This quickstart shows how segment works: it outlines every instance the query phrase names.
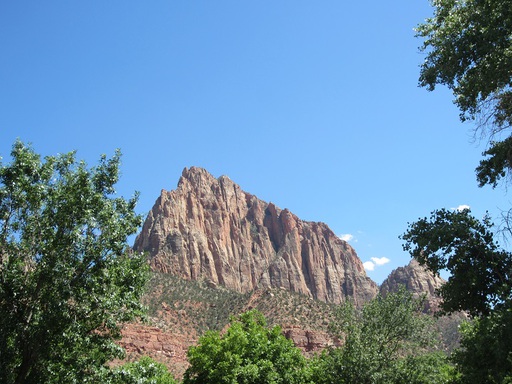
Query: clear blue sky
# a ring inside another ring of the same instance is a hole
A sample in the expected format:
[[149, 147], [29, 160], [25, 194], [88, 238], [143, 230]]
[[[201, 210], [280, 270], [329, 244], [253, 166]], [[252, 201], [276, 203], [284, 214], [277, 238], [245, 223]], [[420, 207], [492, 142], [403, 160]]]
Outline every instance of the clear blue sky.
[[184, 167], [203, 166], [215, 176], [226, 174], [245, 190], [292, 212], [305, 220], [326, 222], [338, 235], [352, 235], [350, 242], [364, 262], [384, 258], [391, 260], [367, 273], [380, 283], [393, 268], [409, 263], [409, 255], [403, 252], [398, 236], [406, 230], [407, 223], [429, 214], [434, 209], [469, 205], [478, 217], [488, 210], [495, 216], [510, 205], [504, 190], [478, 189], [473, 171], [486, 144], [472, 141], [472, 126], [460, 123], [449, 92], [441, 88], [432, 93], [417, 87], [419, 66], [423, 59], [413, 28], [432, 13], [428, 0], [366, 1], [341, 2], [337, 1], [47, 1], [5, 1], [0, 3], [0, 153], [6, 162], [15, 138], [32, 143], [36, 151], [46, 155], [78, 150], [78, 157], [94, 165], [101, 154], [111, 155], [117, 147], [123, 151], [122, 179], [118, 186], [119, 194], [128, 197], [136, 190], [142, 192], [138, 212], [147, 214], [162, 189], [174, 189]]

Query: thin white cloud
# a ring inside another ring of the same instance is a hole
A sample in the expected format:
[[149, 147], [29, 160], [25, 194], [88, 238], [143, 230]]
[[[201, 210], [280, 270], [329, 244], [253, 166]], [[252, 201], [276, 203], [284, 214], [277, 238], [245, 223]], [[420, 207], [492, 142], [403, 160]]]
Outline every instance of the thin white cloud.
[[383, 257], [379, 258], [373, 257], [371, 259], [374, 264], [378, 266], [380, 266], [386, 264], [390, 262], [390, 259]]
[[338, 236], [340, 239], [345, 241], [348, 242], [354, 239], [354, 236], [351, 234], [342, 234]]
[[363, 266], [366, 271], [374, 271], [376, 267], [377, 267], [381, 266], [390, 262], [390, 259], [383, 257], [379, 258], [375, 257], [371, 257], [371, 261], [367, 261], [363, 263]]
[[371, 261], [367, 261], [363, 263], [363, 266], [366, 271], [373, 271], [375, 268], [375, 264]]
[[464, 210], [469, 210], [471, 206], [463, 204], [455, 208], [452, 208], [452, 210], [457, 210], [455, 211], [462, 212]]

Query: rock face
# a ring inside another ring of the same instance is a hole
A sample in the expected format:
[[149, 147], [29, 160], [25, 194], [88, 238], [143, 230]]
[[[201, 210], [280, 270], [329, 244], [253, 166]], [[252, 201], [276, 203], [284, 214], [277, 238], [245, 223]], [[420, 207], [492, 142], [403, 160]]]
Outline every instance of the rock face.
[[[189, 347], [197, 343], [197, 337], [192, 337], [177, 333], [166, 332], [156, 326], [152, 326], [141, 324], [133, 323], [124, 325], [122, 331], [122, 338], [119, 342], [120, 346], [125, 349], [129, 361], [137, 360], [142, 356], [149, 356], [161, 363], [165, 364], [176, 377], [181, 379], [186, 369], [189, 365], [186, 354]], [[127, 361], [115, 361], [113, 365], [119, 365]]]
[[303, 221], [286, 209], [282, 210], [271, 203], [267, 203], [244, 191], [226, 176], [216, 179], [204, 169], [193, 167], [183, 171], [176, 190], [162, 192], [148, 216], [134, 246], [135, 250], [148, 252], [154, 270], [179, 276], [186, 279], [202, 279], [241, 292], [247, 292], [257, 288], [282, 288], [331, 303], [342, 303], [349, 297], [360, 304], [374, 297], [378, 289], [376, 284], [366, 276], [362, 263], [351, 246], [339, 238], [323, 223]]
[[298, 326], [283, 326], [283, 333], [285, 337], [293, 341], [294, 345], [299, 348], [300, 348], [303, 353], [311, 356], [324, 350], [331, 347], [338, 347], [341, 345], [341, 341], [337, 339], [333, 339], [330, 335], [324, 332], [305, 330]]
[[436, 290], [444, 284], [445, 280], [429, 271], [418, 263], [415, 259], [412, 259], [408, 265], [404, 267], [400, 267], [392, 271], [386, 280], [382, 284], [380, 287], [380, 293], [384, 295], [390, 292], [396, 292], [400, 285], [404, 285], [406, 289], [416, 295], [421, 295], [426, 294], [426, 311], [436, 311], [441, 298], [436, 294]]

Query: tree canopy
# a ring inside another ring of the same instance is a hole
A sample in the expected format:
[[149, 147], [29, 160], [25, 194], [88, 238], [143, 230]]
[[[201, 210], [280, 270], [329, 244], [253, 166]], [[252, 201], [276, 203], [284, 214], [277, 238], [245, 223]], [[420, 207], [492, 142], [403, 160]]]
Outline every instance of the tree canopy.
[[406, 242], [404, 249], [409, 251], [418, 261], [437, 274], [444, 269], [450, 272], [447, 282], [438, 291], [444, 300], [441, 305], [445, 313], [460, 311], [468, 312], [474, 319], [461, 327], [461, 348], [455, 351], [452, 359], [461, 375], [461, 382], [480, 383], [507, 383], [512, 377], [512, 254], [502, 249], [494, 239], [492, 224], [488, 218], [481, 221], [473, 217], [469, 210], [457, 211], [439, 210], [432, 213], [431, 219], [423, 218], [410, 225], [403, 238]]
[[[454, 355], [453, 359], [461, 375], [461, 382], [490, 383], [512, 383], [512, 311], [512, 255], [495, 241], [490, 219], [477, 220], [467, 211], [448, 211], [443, 209], [433, 212], [430, 219], [424, 218], [410, 225], [403, 238], [406, 242], [404, 249], [435, 273], [444, 269], [450, 272], [449, 280], [440, 290], [444, 312], [467, 311], [474, 319], [461, 328], [461, 347]], [[420, 72], [420, 84], [430, 90], [441, 84], [452, 90], [461, 113], [461, 121], [474, 120], [491, 141], [476, 171], [479, 186], [490, 185], [495, 188], [499, 181], [512, 173], [512, 137], [510, 130], [512, 123], [512, 8], [509, 0], [432, 0], [435, 15], [417, 27], [418, 36], [424, 39], [422, 49], [427, 55]], [[505, 226], [510, 231], [511, 210], [505, 216]]]
[[438, 83], [445, 85], [451, 89], [456, 97], [455, 102], [463, 113], [461, 117], [473, 119], [487, 107], [486, 103], [492, 103], [494, 122], [499, 125], [510, 125], [512, 114], [512, 92], [510, 88], [512, 77], [512, 8], [508, 0], [433, 0], [434, 15], [416, 28], [418, 36], [424, 39], [422, 49], [427, 55], [420, 72], [420, 84], [432, 91]]
[[431, 271], [437, 274], [446, 269], [450, 274], [447, 281], [440, 289], [440, 293], [443, 299], [441, 306], [445, 313], [450, 313], [460, 311], [466, 311], [473, 316], [488, 315], [495, 309], [511, 299], [512, 267], [512, 255], [501, 248], [495, 240], [492, 230], [493, 225], [487, 216], [481, 221], [472, 216], [469, 209], [460, 211], [442, 209], [433, 212], [430, 218], [423, 218], [409, 225], [409, 229], [401, 238], [405, 240], [404, 249], [408, 252], [423, 265], [427, 266]]
[[13, 146], [10, 164], [0, 163], [0, 330], [0, 379], [1, 383], [93, 382], [102, 369], [105, 362], [115, 357], [121, 357], [123, 352], [113, 341], [120, 336], [120, 324], [133, 319], [144, 312], [140, 300], [147, 277], [147, 263], [142, 255], [131, 254], [126, 247], [127, 236], [133, 234], [141, 224], [141, 217], [134, 212], [137, 196], [127, 200], [115, 196], [114, 184], [118, 181], [120, 155], [118, 151], [111, 160], [102, 155], [98, 166], [89, 169], [84, 161], [77, 163], [74, 152], [42, 158], [30, 147], [18, 141]]
[[[417, 35], [423, 39], [422, 51], [426, 53], [426, 58], [420, 69], [420, 85], [432, 90], [438, 85], [444, 85], [451, 89], [455, 97], [454, 101], [461, 111], [461, 120], [476, 120], [479, 127], [484, 128], [491, 137], [491, 147], [483, 153], [487, 158], [480, 163], [477, 174], [480, 185], [489, 184], [493, 185], [511, 169], [512, 143], [510, 139], [504, 140], [510, 135], [503, 132], [510, 128], [512, 123], [512, 8], [508, 0], [432, 0], [435, 14], [417, 27]], [[499, 137], [502, 132], [506, 137]]]
[[198, 345], [190, 348], [188, 354], [190, 365], [185, 374], [183, 383], [224, 383], [228, 384], [245, 383], [262, 383], [275, 384], [279, 383], [300, 384], [308, 383], [306, 359], [302, 356], [300, 350], [293, 345], [292, 341], [285, 338], [280, 327], [267, 328], [265, 319], [260, 312], [253, 310], [232, 318], [230, 327], [223, 336], [218, 332], [210, 331], [200, 338]]
[[147, 356], [143, 356], [139, 361], [129, 362], [116, 368], [109, 373], [108, 377], [104, 378], [103, 382], [111, 384], [176, 384], [177, 382], [168, 370], [166, 366], [161, 363], [155, 361]]
[[416, 298], [403, 287], [398, 292], [390, 293], [385, 297], [380, 295], [366, 304], [359, 310], [350, 302], [340, 307], [331, 326], [331, 330], [342, 340], [342, 345], [323, 354], [313, 364], [314, 383], [405, 383], [445, 383], [451, 372], [444, 355], [431, 352], [437, 343], [434, 333], [432, 318], [422, 312], [423, 306], [423, 298]]

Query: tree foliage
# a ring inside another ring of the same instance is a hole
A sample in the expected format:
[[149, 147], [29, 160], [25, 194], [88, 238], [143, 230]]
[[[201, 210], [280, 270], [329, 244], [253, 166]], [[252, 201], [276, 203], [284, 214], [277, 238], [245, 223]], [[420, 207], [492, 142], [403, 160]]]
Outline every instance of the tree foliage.
[[461, 340], [461, 348], [456, 351], [453, 357], [453, 361], [457, 364], [457, 368], [461, 373], [462, 383], [491, 383], [499, 384], [512, 383], [512, 311], [508, 308], [501, 308], [492, 312], [489, 316], [477, 318], [474, 321], [463, 324], [461, 328], [462, 339]]
[[473, 321], [467, 323], [461, 329], [461, 346], [453, 355], [453, 360], [461, 377], [461, 383], [504, 383], [512, 377], [512, 255], [499, 247], [491, 230], [492, 224], [487, 217], [482, 222], [473, 217], [469, 210], [459, 211], [438, 210], [433, 213], [430, 219], [424, 218], [410, 225], [403, 239], [407, 242], [404, 246], [418, 261], [436, 273], [446, 268], [450, 273], [448, 280], [441, 288], [439, 292], [443, 299], [442, 306], [445, 312], [466, 311], [473, 317]]
[[127, 200], [114, 196], [120, 161], [119, 151], [112, 159], [101, 157], [99, 165], [89, 169], [84, 162], [76, 162], [74, 152], [42, 159], [29, 147], [18, 141], [13, 146], [10, 164], [0, 163], [0, 330], [0, 383], [94, 382], [95, 374], [100, 372], [104, 363], [114, 357], [121, 357], [123, 351], [113, 341], [120, 336], [120, 323], [131, 320], [142, 313], [142, 307], [139, 300], [147, 278], [146, 262], [142, 255], [133, 255], [126, 251], [126, 237], [136, 232], [142, 218], [134, 212], [137, 197]]
[[[510, 128], [512, 123], [512, 8], [508, 0], [433, 0], [434, 15], [418, 26], [417, 35], [425, 40], [421, 48], [426, 54], [426, 58], [421, 67], [420, 76], [420, 85], [432, 90], [439, 84], [445, 85], [454, 92], [455, 102], [460, 110], [462, 120], [477, 120], [480, 127], [487, 128], [492, 137]], [[492, 142], [490, 148], [483, 154], [490, 157], [482, 162], [477, 171], [479, 184], [489, 183], [495, 186], [497, 180], [503, 177], [511, 168], [511, 141], [498, 139]]]
[[446, 382], [450, 370], [443, 353], [431, 353], [432, 348], [436, 345], [431, 318], [422, 313], [423, 303], [422, 298], [415, 298], [403, 288], [395, 293], [391, 293], [385, 297], [380, 296], [365, 305], [359, 310], [349, 303], [341, 307], [336, 315], [336, 321], [332, 323], [332, 330], [342, 341], [342, 346], [323, 354], [313, 365], [313, 372], [316, 383], [405, 383], [441, 383]]
[[494, 122], [499, 125], [510, 124], [512, 115], [511, 91], [510, 87], [512, 78], [512, 9], [508, 0], [433, 0], [434, 15], [416, 28], [418, 36], [424, 39], [422, 49], [427, 55], [420, 72], [420, 84], [432, 91], [437, 84], [447, 85], [456, 97], [455, 102], [463, 113], [462, 118], [474, 119], [477, 114], [481, 112], [485, 102], [491, 101], [495, 103], [493, 107]]
[[139, 361], [127, 363], [114, 369], [107, 378], [103, 381], [109, 384], [176, 384], [177, 382], [173, 376], [163, 364], [155, 361], [148, 356], [144, 356]]
[[183, 383], [224, 383], [228, 384], [243, 383], [291, 383], [307, 383], [307, 364], [299, 349], [295, 347], [291, 341], [285, 338], [281, 331], [280, 327], [267, 328], [265, 319], [260, 312], [253, 310], [232, 319], [229, 329], [222, 335], [218, 332], [209, 331], [199, 339], [199, 345], [191, 347], [188, 352], [190, 367], [186, 370]]
[[401, 238], [406, 241], [403, 248], [422, 264], [436, 274], [443, 270], [447, 270], [450, 274], [447, 282], [441, 287], [439, 292], [443, 299], [442, 308], [446, 313], [461, 311], [467, 311], [473, 316], [488, 315], [499, 306], [511, 299], [512, 267], [512, 255], [500, 248], [499, 244], [495, 241], [491, 223], [489, 218], [485, 218], [481, 221], [471, 215], [470, 210], [454, 211], [443, 209], [433, 212], [430, 218], [423, 218], [409, 225], [409, 229]]
[[[436, 273], [444, 269], [450, 272], [449, 280], [440, 291], [445, 312], [461, 310], [469, 312], [474, 319], [462, 328], [461, 348], [453, 355], [461, 376], [461, 382], [482, 383], [512, 383], [512, 317], [512, 255], [500, 247], [494, 239], [491, 222], [487, 217], [480, 221], [471, 216], [469, 211], [457, 212], [440, 210], [432, 213], [430, 220], [424, 218], [410, 225], [403, 238], [406, 242], [404, 248], [423, 264]], [[499, 181], [512, 173], [512, 138], [510, 131], [512, 124], [512, 6], [508, 0], [433, 0], [434, 15], [418, 27], [418, 36], [424, 39], [422, 49], [427, 55], [420, 72], [420, 84], [432, 91], [438, 83], [448, 86], [453, 92], [463, 120], [476, 120], [478, 124], [491, 139], [490, 146], [483, 154], [486, 158], [482, 160], [476, 170], [479, 186], [490, 185], [495, 188]], [[505, 216], [505, 226], [510, 231], [511, 210]]]

